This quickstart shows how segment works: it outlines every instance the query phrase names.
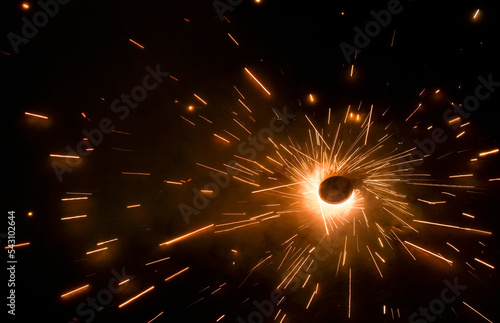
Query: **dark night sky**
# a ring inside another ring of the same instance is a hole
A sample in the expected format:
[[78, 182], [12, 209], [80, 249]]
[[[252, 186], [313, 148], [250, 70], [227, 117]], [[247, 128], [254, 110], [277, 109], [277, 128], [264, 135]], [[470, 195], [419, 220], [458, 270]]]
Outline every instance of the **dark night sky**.
[[[71, 1], [61, 8], [28, 44], [21, 44], [16, 55], [6, 35], [10, 32], [20, 34], [24, 16], [29, 19], [41, 8], [33, 1], [29, 10], [23, 10], [20, 2], [2, 3], [0, 24], [3, 36], [0, 44], [2, 123], [4, 170], [2, 212], [17, 211], [17, 242], [29, 241], [31, 245], [18, 250], [17, 322], [68, 322], [77, 316], [75, 309], [88, 296], [94, 296], [111, 280], [111, 270], [123, 268], [136, 277], [92, 322], [147, 322], [164, 310], [157, 322], [215, 322], [223, 313], [227, 316], [220, 322], [235, 322], [238, 316], [246, 317], [255, 307], [244, 299], [265, 300], [281, 279], [275, 268], [281, 252], [281, 243], [295, 231], [294, 221], [276, 222], [234, 233], [214, 235], [208, 233], [161, 250], [157, 244], [219, 220], [220, 214], [239, 207], [234, 201], [246, 200], [249, 188], [237, 184], [214, 200], [212, 204], [186, 226], [176, 205], [190, 202], [193, 188], [209, 181], [206, 171], [196, 166], [197, 162], [215, 166], [231, 158], [235, 149], [224, 148], [213, 139], [213, 128], [222, 131], [231, 120], [229, 110], [239, 108], [234, 85], [246, 96], [260, 127], [272, 116], [271, 109], [288, 105], [296, 114], [309, 114], [321, 125], [330, 106], [339, 117], [348, 105], [357, 106], [363, 99], [363, 110], [373, 103], [380, 115], [388, 106], [400, 140], [410, 143], [426, 136], [424, 130], [411, 130], [414, 124], [444, 126], [441, 116], [447, 101], [460, 102], [475, 90], [478, 76], [491, 74], [500, 81], [498, 34], [500, 9], [495, 1], [452, 2], [402, 1], [403, 8], [356, 58], [354, 78], [338, 44], [344, 41], [353, 44], [354, 28], [371, 21], [370, 11], [387, 8], [387, 1], [302, 1], [245, 1], [226, 14], [228, 21], [220, 21], [211, 1]], [[381, 281], [371, 262], [355, 261], [357, 279], [353, 284], [353, 322], [407, 322], [410, 314], [439, 295], [444, 279], [457, 277], [470, 287], [461, 299], [475, 305], [490, 319], [498, 319], [498, 272], [477, 265], [477, 280], [463, 263], [452, 268], [421, 256], [416, 263], [402, 250], [396, 250]], [[463, 246], [463, 254], [482, 254], [496, 266], [500, 255], [497, 235], [499, 183], [487, 183], [487, 179], [500, 177], [498, 155], [478, 164], [474, 170], [476, 184], [489, 190], [486, 194], [462, 194], [453, 205], [437, 209], [418, 204], [421, 217], [457, 223], [451, 215], [466, 210], [480, 214], [474, 225], [493, 231], [495, 236], [481, 239], [488, 246], [481, 248], [476, 238], [462, 232], [427, 230], [418, 238], [432, 246], [452, 240]], [[445, 180], [450, 173], [471, 170], [464, 165], [470, 156], [467, 152], [439, 161], [435, 158], [448, 152], [469, 149], [479, 152], [500, 146], [498, 127], [500, 93], [496, 92], [470, 116], [471, 130], [460, 142], [448, 141], [421, 168], [436, 179]], [[311, 309], [303, 310], [310, 295], [299, 292], [288, 296], [283, 311], [288, 313], [285, 322], [329, 322], [346, 321], [346, 272], [333, 279], [337, 264], [333, 261], [323, 266], [315, 278], [323, 287]], [[64, 146], [74, 147], [82, 138], [82, 130], [96, 128], [101, 118], [111, 118], [116, 129], [133, 135], [111, 133], [61, 184], [53, 173], [49, 154], [65, 154]], [[145, 67], [158, 65], [180, 81], [166, 79], [123, 121], [110, 110], [111, 102], [140, 83], [146, 72]], [[453, 305], [460, 319], [448, 307], [440, 322], [481, 320], [457, 300]], [[278, 254], [273, 262], [260, 269], [239, 289], [240, 282], [269, 249]], [[214, 122], [212, 129], [199, 121], [196, 127], [191, 127], [178, 116], [201, 120], [186, 109], [190, 105]], [[85, 255], [97, 242], [119, 237], [105, 254]], [[60, 202], [67, 192], [93, 192], [92, 198], [85, 202]], [[243, 68], [248, 66], [271, 91], [270, 99], [246, 75]], [[117, 305], [154, 284], [156, 289], [121, 310]], [[62, 293], [89, 283], [93, 287], [86, 293], [61, 301]], [[401, 318], [395, 320], [381, 314], [382, 303], [402, 310]], [[423, 88], [442, 91], [438, 98], [418, 98]], [[194, 179], [182, 188], [168, 186], [163, 180]], [[166, 284], [163, 279], [189, 265], [190, 271]], [[66, 223], [59, 218], [77, 214], [89, 214], [87, 219]], [[403, 122], [421, 101], [426, 108], [417, 112], [411, 124]], [[147, 178], [122, 176], [121, 171], [152, 173]], [[48, 121], [25, 117], [25, 111], [47, 115]], [[172, 258], [160, 265], [144, 267], [144, 263], [166, 257]], [[193, 92], [210, 102], [206, 107], [194, 98]], [[225, 282], [226, 288], [214, 296], [209, 293]], [[306, 102], [310, 92], [316, 96], [316, 104]], [[475, 22], [471, 17], [479, 7], [481, 16]], [[132, 153], [116, 151], [113, 147], [132, 149]], [[227, 34], [233, 35], [241, 46], [235, 46]], [[129, 38], [145, 46], [143, 50], [132, 44]], [[415, 189], [415, 195], [435, 194]], [[230, 253], [230, 249], [240, 250], [238, 257]], [[124, 207], [141, 203], [137, 210]], [[202, 302], [186, 307], [203, 296]], [[294, 130], [290, 126], [283, 138]], [[390, 46], [395, 29], [395, 44]]]

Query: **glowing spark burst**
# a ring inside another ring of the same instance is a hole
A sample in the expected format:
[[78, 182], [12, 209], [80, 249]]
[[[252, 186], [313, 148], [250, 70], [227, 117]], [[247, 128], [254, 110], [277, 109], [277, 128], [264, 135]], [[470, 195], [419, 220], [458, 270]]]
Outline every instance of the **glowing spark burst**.
[[[273, 302], [276, 308], [275, 321], [284, 322], [293, 316], [286, 312], [294, 285], [300, 287], [301, 308], [312, 312], [325, 295], [329, 295], [330, 281], [319, 281], [324, 273], [314, 273], [329, 268], [328, 276], [342, 281], [338, 283], [345, 302], [339, 306], [341, 315], [350, 319], [356, 316], [361, 305], [356, 303], [360, 279], [357, 271], [367, 267], [375, 283], [387, 281], [392, 275], [391, 267], [402, 262], [397, 254], [402, 253], [409, 262], [428, 258], [446, 268], [463, 263], [472, 270], [474, 276], [479, 272], [470, 263], [486, 271], [495, 267], [486, 253], [478, 258], [469, 255], [470, 250], [454, 239], [448, 239], [448, 232], [458, 232], [465, 237], [492, 236], [494, 231], [482, 230], [484, 222], [476, 222], [484, 216], [471, 206], [455, 211], [457, 222], [435, 216], [451, 212], [466, 193], [484, 194], [483, 173], [471, 168], [447, 169], [445, 162], [462, 156], [469, 166], [475, 166], [494, 157], [500, 150], [491, 148], [486, 151], [450, 149], [426, 153], [414, 159], [418, 147], [408, 146], [403, 128], [431, 133], [439, 128], [438, 122], [417, 119], [432, 108], [425, 100], [430, 96], [438, 102], [449, 90], [423, 89], [409, 110], [391, 120], [388, 112], [391, 107], [351, 102], [340, 108], [332, 104], [327, 108], [318, 106], [327, 97], [318, 92], [298, 93], [298, 112], [292, 124], [285, 122], [275, 108], [258, 102], [255, 95], [247, 94], [247, 86], [229, 82], [233, 103], [220, 105], [206, 89], [190, 89], [185, 96], [174, 100], [179, 109], [174, 115], [184, 129], [204, 133], [192, 143], [187, 140], [181, 144], [182, 150], [194, 147], [193, 167], [197, 173], [203, 171], [226, 178], [230, 183], [226, 191], [207, 186], [190, 174], [177, 174], [177, 169], [159, 179], [161, 194], [166, 193], [172, 200], [179, 199], [171, 192], [195, 192], [198, 201], [214, 201], [219, 194], [224, 195], [209, 207], [196, 208], [194, 215], [203, 212], [194, 228], [163, 231], [160, 236], [176, 237], [161, 243], [154, 239], [160, 252], [170, 252], [141, 259], [145, 269], [162, 274], [161, 279], [173, 286], [173, 279], [181, 281], [196, 271], [195, 266], [185, 264], [168, 267], [177, 261], [175, 254], [184, 247], [180, 244], [196, 236], [202, 245], [206, 237], [209, 244], [223, 242], [227, 258], [218, 265], [223, 273], [229, 267], [242, 274], [237, 288], [253, 283], [263, 276], [282, 275], [270, 285], [286, 295]], [[155, 226], [147, 222], [149, 205], [134, 196], [119, 203], [126, 216], [146, 215], [140, 221], [141, 232], [154, 235]], [[86, 261], [110, 255], [125, 241], [124, 237], [109, 239], [108, 233], [91, 241], [89, 245], [110, 246], [88, 251], [85, 255], [100, 254], [77, 261]], [[228, 286], [214, 280], [186, 303], [190, 309], [211, 298], [223, 295]], [[460, 130], [449, 136], [462, 144], [471, 138], [472, 126], [462, 131], [469, 123], [464, 116], [443, 121], [445, 127]], [[138, 164], [136, 171], [150, 168], [151, 172], [115, 172], [125, 181], [157, 180], [157, 168]], [[244, 68], [253, 86], [263, 90], [265, 100], [271, 100], [269, 88], [276, 92], [273, 97], [282, 95], [268, 78], [256, 77], [248, 68]], [[269, 248], [256, 238], [256, 250], [245, 249], [246, 232], [253, 234], [259, 230], [279, 241]], [[267, 111], [284, 130], [262, 135], [258, 125]], [[428, 168], [421, 172], [411, 172], [413, 166], [430, 160], [441, 162], [443, 176], [437, 177]], [[343, 78], [355, 83], [365, 70], [350, 63], [342, 65]], [[211, 155], [212, 150], [205, 149], [205, 140], [217, 147], [213, 155], [230, 156], [234, 162], [195, 162]], [[256, 148], [255, 156], [250, 157], [236, 147], [258, 137], [264, 148]], [[224, 32], [222, 39], [234, 50], [242, 49], [245, 36], [237, 39], [231, 33]], [[395, 320], [405, 314], [397, 306], [384, 303], [381, 311]], [[232, 320], [231, 313], [215, 310], [211, 321]], [[147, 289], [119, 305], [123, 307], [154, 289], [153, 283], [147, 283]], [[85, 200], [93, 193], [68, 193], [80, 196], [60, 199], [62, 202]], [[80, 214], [85, 211], [70, 208], [84, 203], [64, 203], [66, 214]], [[324, 261], [317, 257], [323, 250], [325, 241], [333, 244]], [[68, 164], [80, 156], [51, 154], [52, 158], [61, 158]], [[92, 216], [85, 221], [68, 221], [64, 228], [94, 221], [97, 217]], [[442, 245], [424, 239], [432, 234], [443, 235]], [[146, 317], [153, 322], [165, 313], [157, 310]], [[86, 290], [88, 284], [60, 296], [65, 297]], [[59, 218], [64, 221], [87, 218], [87, 214]], [[169, 75], [169, 82], [181, 85], [183, 78], [180, 73], [179, 79]], [[116, 153], [141, 151], [113, 147]], [[49, 119], [45, 116], [24, 112], [30, 118]], [[115, 134], [133, 137], [131, 133], [113, 130]], [[119, 218], [128, 225], [137, 219]], [[488, 321], [483, 315], [464, 302], [463, 304]], [[144, 46], [129, 38], [132, 44], [144, 50]], [[85, 204], [99, 204], [97, 196]], [[394, 47], [396, 29], [389, 46]], [[488, 244], [479, 242], [484, 253]], [[221, 118], [222, 106], [228, 113]], [[473, 19], [479, 16], [479, 8], [474, 14]], [[119, 285], [131, 282], [126, 278]], [[85, 119], [90, 112], [81, 113]], [[488, 182], [500, 181], [491, 177]]]

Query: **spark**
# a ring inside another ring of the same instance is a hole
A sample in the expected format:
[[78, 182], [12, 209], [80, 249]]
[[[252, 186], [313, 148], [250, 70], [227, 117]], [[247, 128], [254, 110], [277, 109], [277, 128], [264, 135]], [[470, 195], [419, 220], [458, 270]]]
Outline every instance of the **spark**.
[[180, 182], [170, 181], [164, 181], [168, 184], [177, 185], [182, 185], [184, 184]]
[[382, 272], [381, 272], [379, 267], [368, 245], [366, 245], [366, 246], [373, 261], [381, 277], [383, 278]]
[[63, 298], [75, 293], [76, 293], [85, 289], [89, 287], [90, 285], [86, 284], [88, 285], [83, 286], [69, 292], [62, 295], [61, 294], [61, 298]]
[[260, 185], [252, 182], [248, 181], [236, 176], [233, 176], [233, 178], [244, 183], [248, 184], [253, 186], [260, 187]]
[[475, 175], [471, 174], [462, 174], [460, 175], [452, 175], [448, 177], [451, 178], [456, 178], [467, 177], [471, 177]]
[[119, 305], [118, 307], [121, 308], [126, 305], [143, 295], [150, 291], [154, 289], [154, 286], [151, 286], [151, 287], [137, 295], [133, 297], [127, 301]]
[[490, 151], [480, 153], [479, 155], [480, 157], [496, 153], [500, 152], [499, 151], [499, 149], [495, 149]]
[[371, 120], [373, 109], [373, 105], [371, 105], [371, 107], [368, 121], [366, 135], [364, 145], [368, 144], [367, 143], [368, 137], [370, 126]]
[[459, 249], [454, 246], [448, 242], [446, 242], [446, 244], [453, 248], [455, 251], [460, 252]]
[[207, 122], [212, 124], [213, 122], [210, 120], [206, 118], [201, 115], [198, 115], [198, 116]]
[[165, 282], [181, 274], [189, 269], [189, 267], [187, 267], [174, 274], [170, 276], [165, 279]]
[[137, 46], [142, 49], [144, 49], [144, 46], [143, 46], [137, 42], [132, 39], [129, 39], [130, 43], [131, 42]]
[[227, 173], [216, 169], [199, 163], [196, 163], [196, 165], [212, 170], [222, 174], [228, 175]]
[[116, 133], [126, 135], [131, 135], [131, 133], [124, 132], [115, 130], [112, 130], [113, 133]]
[[77, 159], [81, 158], [79, 156], [69, 155], [52, 154], [50, 154], [50, 157], [59, 158], [70, 158]]
[[233, 122], [234, 121], [240, 126], [247, 132], [250, 134], [252, 134], [244, 125], [237, 120], [233, 118]]
[[349, 296], [348, 313], [348, 318], [350, 318], [351, 314], [351, 301], [352, 297], [351, 290], [352, 289], [351, 286], [352, 286], [351, 281], [351, 268], [349, 265]]
[[419, 201], [432, 205], [439, 204], [443, 204], [447, 202], [445, 201], [436, 201], [434, 202], [421, 199], [416, 199]]
[[25, 242], [27, 243], [22, 243], [14, 245], [9, 246], [9, 245], [5, 247], [6, 251], [8, 249], [21, 247], [30, 245], [30, 242]]
[[48, 117], [46, 116], [36, 114], [28, 112], [25, 112], [25, 115], [31, 116], [43, 119], [48, 119]]
[[73, 198], [62, 198], [61, 201], [69, 201], [82, 200], [86, 200], [89, 198], [87, 197], [77, 197]]
[[114, 148], [116, 147], [112, 148], [113, 150], [124, 151], [129, 152], [133, 152], [133, 150], [120, 148]]
[[421, 104], [418, 105], [418, 106], [410, 115], [405, 121], [407, 121], [412, 117], [415, 112], [417, 112], [417, 110], [419, 110], [421, 106]]
[[186, 118], [182, 116], [180, 116], [182, 119], [194, 126], [195, 126], [195, 123], [194, 123]]
[[219, 135], [215, 134], [214, 135], [214, 136], [223, 141], [227, 143], [230, 143], [230, 141], [226, 139]]
[[214, 224], [210, 224], [212, 225], [209, 225], [194, 231], [179, 237], [165, 242], [160, 244], [159, 245], [159, 246], [166, 245], [174, 243], [191, 236], [208, 229], [214, 227]]
[[484, 319], [489, 322], [492, 323], [493, 323], [492, 321], [487, 318], [479, 312], [476, 310], [471, 306], [464, 301], [463, 302], [464, 306], [465, 305], [471, 309], [479, 315]]
[[308, 309], [315, 295], [317, 295], [318, 291], [319, 283], [318, 285], [317, 283], [316, 288], [311, 297], [306, 307], [306, 309]]
[[146, 323], [151, 323], [152, 322], [160, 316], [164, 314], [164, 312], [162, 312], [160, 313], [152, 319]]
[[492, 265], [485, 262], [484, 261], [477, 258], [474, 258], [474, 260], [492, 269], [496, 268]]
[[207, 105], [207, 102], [205, 101], [200, 97], [196, 94], [193, 95], [201, 102], [205, 105]]
[[266, 191], [275, 190], [279, 188], [288, 187], [305, 183], [306, 182], [297, 182], [299, 183], [294, 183], [283, 185], [278, 186], [264, 189], [253, 191], [251, 192], [254, 193], [260, 193]]
[[131, 279], [127, 279], [119, 283], [120, 286], [129, 282], [130, 280]]
[[325, 145], [328, 149], [329, 151], [330, 149], [330, 148], [319, 131], [316, 128], [307, 115], [306, 114], [306, 118], [309, 122], [313, 128], [316, 132], [316, 133], [321, 139]]
[[474, 229], [462, 227], [451, 225], [439, 223], [425, 221], [419, 220], [414, 220], [414, 222], [425, 224], [433, 225], [438, 226], [450, 228], [457, 229], [474, 232], [491, 235], [492, 233], [492, 232]]
[[118, 240], [118, 238], [113, 238], [115, 239], [106, 240], [108, 241], [98, 242], [97, 244], [98, 246], [101, 245], [113, 242]]
[[69, 220], [81, 218], [85, 218], [88, 216], [86, 215], [76, 215], [78, 216], [74, 216], [61, 218], [61, 220]]
[[476, 18], [478, 15], [480, 11], [480, 9], [477, 9], [477, 10], [474, 15], [473, 18], [473, 19], [477, 19]]
[[91, 254], [103, 251], [108, 249], [108, 247], [103, 247], [105, 248], [102, 248], [91, 251], [86, 252], [87, 256], [89, 254]]
[[135, 204], [137, 205], [130, 205], [126, 207], [128, 208], [134, 208], [142, 206], [139, 204]]
[[271, 94], [262, 84], [246, 67], [245, 70], [259, 85], [260, 85], [268, 95], [272, 95]]
[[144, 264], [146, 265], [146, 266], [160, 262], [170, 259], [170, 257], [166, 257], [166, 258], [161, 259]]
[[445, 261], [449, 264], [451, 265], [453, 262], [450, 260], [438, 254], [432, 252], [426, 249], [416, 245], [407, 241], [405, 241], [403, 242], [418, 249], [426, 253], [436, 257]]

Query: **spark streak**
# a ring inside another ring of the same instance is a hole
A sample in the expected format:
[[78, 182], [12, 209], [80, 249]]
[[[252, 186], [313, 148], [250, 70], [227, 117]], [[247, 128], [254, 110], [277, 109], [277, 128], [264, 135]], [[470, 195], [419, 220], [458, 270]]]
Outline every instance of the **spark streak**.
[[482, 317], [482, 318], [491, 323], [493, 323], [492, 321], [487, 318], [471, 306], [464, 301], [463, 300], [463, 304], [470, 308], [471, 309], [476, 313]]
[[419, 220], [414, 220], [414, 222], [425, 224], [433, 225], [438, 226], [450, 228], [457, 229], [474, 232], [491, 235], [492, 233], [492, 232], [480, 230], [469, 228], [462, 227], [451, 225], [439, 223], [425, 221]]
[[62, 295], [61, 294], [61, 298], [63, 298], [75, 293], [79, 292], [89, 287], [90, 285], [86, 284], [88, 285], [83, 286], [69, 292]]
[[31, 116], [43, 119], [48, 119], [48, 117], [46, 116], [35, 114], [27, 112], [25, 112], [25, 115]]
[[247, 68], [245, 68], [245, 71], [260, 85], [268, 95], [272, 95], [271, 94], [263, 85]]
[[179, 237], [159, 244], [159, 246], [165, 245], [172, 244], [186, 238], [208, 229], [214, 227], [214, 224], [212, 224], [194, 231]]
[[426, 253], [436, 257], [445, 261], [451, 265], [452, 265], [453, 262], [450, 260], [438, 254], [432, 252], [426, 249], [416, 245], [407, 241], [405, 241], [403, 242], [418, 249]]
[[181, 274], [189, 269], [189, 267], [187, 267], [174, 274], [170, 276], [165, 279], [165, 282]]
[[154, 286], [151, 286], [151, 287], [137, 295], [133, 297], [127, 301], [119, 305], [118, 307], [121, 308], [138, 298], [143, 295], [154, 289]]

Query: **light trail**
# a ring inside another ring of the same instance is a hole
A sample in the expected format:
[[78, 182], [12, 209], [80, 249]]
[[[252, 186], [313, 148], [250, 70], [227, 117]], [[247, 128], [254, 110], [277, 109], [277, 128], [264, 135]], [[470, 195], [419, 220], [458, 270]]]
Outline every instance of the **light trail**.
[[268, 95], [272, 95], [271, 94], [263, 85], [247, 68], [245, 68], [245, 70], [264, 90]]
[[118, 307], [121, 308], [140, 297], [149, 292], [155, 288], [156, 287], [152, 286], [150, 287], [144, 291], [128, 300], [125, 302], [119, 305]]
[[177, 238], [164, 242], [158, 245], [160, 246], [172, 244], [189, 237], [198, 233], [214, 227], [214, 224], [210, 224], [212, 225], [209, 225], [194, 231], [187, 234], [181, 236]]

